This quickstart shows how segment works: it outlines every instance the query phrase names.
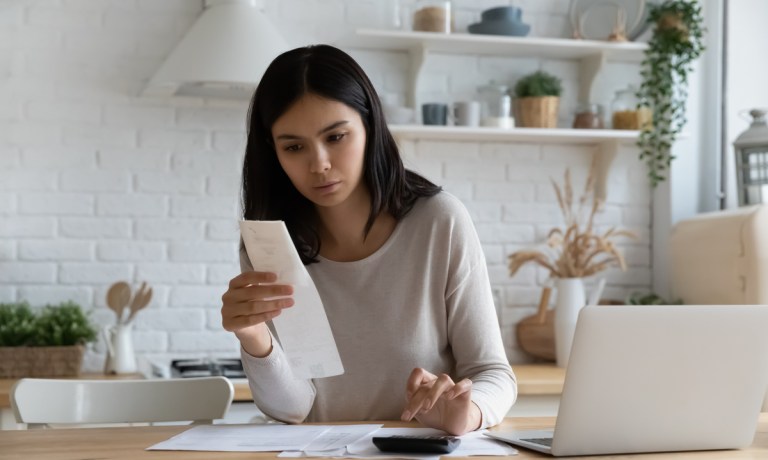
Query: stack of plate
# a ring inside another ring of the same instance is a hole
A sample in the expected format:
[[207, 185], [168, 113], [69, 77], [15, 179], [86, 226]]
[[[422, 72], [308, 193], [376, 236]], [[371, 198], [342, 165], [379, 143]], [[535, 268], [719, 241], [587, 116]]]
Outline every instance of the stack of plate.
[[469, 33], [474, 34], [500, 35], [513, 36], [526, 36], [530, 31], [530, 25], [523, 23], [521, 19], [522, 11], [520, 8], [512, 6], [503, 6], [489, 9], [482, 12], [481, 17], [481, 22], [475, 23], [468, 26]]

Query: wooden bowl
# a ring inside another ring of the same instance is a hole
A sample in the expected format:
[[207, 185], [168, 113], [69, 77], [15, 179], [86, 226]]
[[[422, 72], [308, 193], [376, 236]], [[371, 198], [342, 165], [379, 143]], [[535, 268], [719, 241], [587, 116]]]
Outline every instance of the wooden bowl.
[[545, 310], [543, 323], [540, 319], [538, 313], [527, 317], [518, 322], [516, 328], [517, 341], [520, 348], [525, 352], [537, 358], [548, 361], [555, 361], [554, 318], [555, 314], [554, 310]]

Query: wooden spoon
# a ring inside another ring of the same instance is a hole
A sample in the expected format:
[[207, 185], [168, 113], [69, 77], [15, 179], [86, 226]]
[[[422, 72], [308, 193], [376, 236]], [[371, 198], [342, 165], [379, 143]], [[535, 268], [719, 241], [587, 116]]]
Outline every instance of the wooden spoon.
[[131, 287], [125, 282], [120, 281], [112, 284], [107, 293], [107, 306], [114, 311], [117, 316], [117, 322], [119, 323], [122, 317], [123, 311], [130, 301], [131, 297]]

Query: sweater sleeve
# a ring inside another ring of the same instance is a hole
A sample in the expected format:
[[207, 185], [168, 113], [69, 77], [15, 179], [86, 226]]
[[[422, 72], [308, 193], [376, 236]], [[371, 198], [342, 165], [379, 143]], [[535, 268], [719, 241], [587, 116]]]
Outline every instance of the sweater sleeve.
[[484, 254], [473, 225], [466, 210], [462, 209], [454, 223], [451, 241], [451, 276], [447, 287], [446, 300], [448, 311], [448, 332], [453, 353], [456, 360], [456, 373], [458, 378], [468, 378], [473, 382], [472, 400], [480, 409], [482, 416], [481, 429], [501, 423], [517, 397], [517, 382], [505, 353], [489, 280]]
[[[288, 423], [300, 423], [304, 421], [312, 408], [316, 393], [315, 385], [308, 379], [297, 379], [293, 374], [288, 359], [278, 341], [272, 325], [269, 321], [268, 325], [272, 338], [273, 348], [270, 354], [262, 358], [253, 357], [241, 347], [241, 357], [243, 365], [255, 403], [266, 415], [280, 421]], [[241, 270], [244, 272], [253, 270], [245, 250], [241, 248], [240, 257]]]

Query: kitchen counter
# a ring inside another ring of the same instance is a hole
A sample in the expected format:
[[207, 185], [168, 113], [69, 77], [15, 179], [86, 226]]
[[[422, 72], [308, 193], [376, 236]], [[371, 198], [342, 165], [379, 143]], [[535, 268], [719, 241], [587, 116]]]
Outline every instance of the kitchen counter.
[[[528, 365], [514, 365], [513, 369], [518, 379], [519, 396], [536, 395], [557, 395], [561, 394], [565, 372], [565, 368], [559, 368], [552, 364], [532, 364]], [[10, 389], [18, 379], [0, 379], [0, 409], [10, 408]], [[120, 379], [143, 378], [140, 374], [112, 375], [106, 375], [98, 373], [85, 373], [76, 378], [83, 379]], [[234, 383], [235, 395], [234, 402], [251, 401], [252, 397], [248, 383]]]
[[[560, 394], [562, 390], [566, 369], [557, 367], [553, 364], [528, 364], [524, 365], [512, 365], [517, 378], [519, 394], [518, 400], [510, 413], [511, 415], [524, 416], [556, 415]], [[10, 389], [18, 379], [0, 379], [0, 429], [8, 429], [15, 426], [15, 421], [10, 406]], [[234, 402], [246, 403], [252, 401], [252, 396], [248, 383], [239, 378], [234, 384]], [[121, 379], [144, 378], [141, 374], [111, 375], [106, 375], [99, 373], [85, 373], [76, 378], [83, 379]]]

